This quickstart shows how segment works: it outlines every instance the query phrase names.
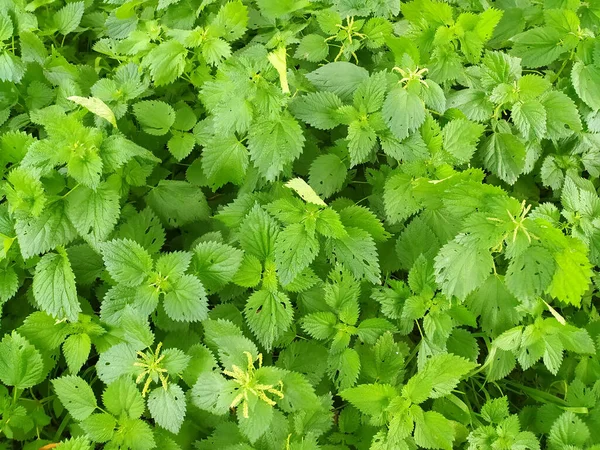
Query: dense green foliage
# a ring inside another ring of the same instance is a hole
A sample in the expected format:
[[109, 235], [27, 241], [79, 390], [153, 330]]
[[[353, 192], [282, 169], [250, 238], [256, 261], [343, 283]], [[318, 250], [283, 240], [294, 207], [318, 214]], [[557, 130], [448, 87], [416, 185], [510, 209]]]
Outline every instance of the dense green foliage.
[[2, 307], [0, 354], [0, 448], [176, 450], [388, 450], [465, 448], [472, 450], [600, 450], [600, 324], [597, 297], [600, 286], [600, 39], [600, 0], [411, 0], [0, 0], [0, 300]]

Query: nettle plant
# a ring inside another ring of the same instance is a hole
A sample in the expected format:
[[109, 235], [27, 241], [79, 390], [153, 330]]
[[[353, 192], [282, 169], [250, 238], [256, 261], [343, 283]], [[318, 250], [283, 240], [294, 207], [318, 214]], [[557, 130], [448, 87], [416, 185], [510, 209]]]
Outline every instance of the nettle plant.
[[600, 450], [600, 318], [597, 305], [600, 253], [600, 5], [595, 0], [488, 2], [421, 0], [0, 0], [0, 293], [2, 337], [0, 347], [0, 448], [87, 450], [93, 449], [310, 450], [512, 449]]

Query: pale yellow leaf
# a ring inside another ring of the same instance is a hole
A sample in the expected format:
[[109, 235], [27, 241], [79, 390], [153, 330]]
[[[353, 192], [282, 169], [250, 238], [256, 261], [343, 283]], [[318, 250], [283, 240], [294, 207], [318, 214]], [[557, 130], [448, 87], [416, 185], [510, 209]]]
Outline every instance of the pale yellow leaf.
[[99, 99], [94, 97], [89, 97], [71, 96], [67, 99], [77, 104], [84, 107], [94, 114], [106, 120], [110, 123], [115, 127], [117, 127], [116, 119], [114, 114], [112, 110], [103, 101]]
[[322, 206], [327, 206], [325, 202], [319, 197], [310, 185], [305, 182], [302, 178], [294, 178], [286, 183], [287, 187], [294, 190], [301, 198], [307, 202]]

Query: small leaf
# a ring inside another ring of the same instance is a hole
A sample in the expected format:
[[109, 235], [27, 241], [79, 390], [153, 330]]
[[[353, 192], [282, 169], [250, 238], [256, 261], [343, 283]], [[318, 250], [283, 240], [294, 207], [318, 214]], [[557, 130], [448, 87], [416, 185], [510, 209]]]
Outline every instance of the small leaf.
[[72, 416], [77, 420], [84, 420], [90, 416], [97, 407], [96, 396], [87, 382], [78, 376], [69, 375], [52, 380], [53, 387], [56, 392], [59, 399], [67, 409]]

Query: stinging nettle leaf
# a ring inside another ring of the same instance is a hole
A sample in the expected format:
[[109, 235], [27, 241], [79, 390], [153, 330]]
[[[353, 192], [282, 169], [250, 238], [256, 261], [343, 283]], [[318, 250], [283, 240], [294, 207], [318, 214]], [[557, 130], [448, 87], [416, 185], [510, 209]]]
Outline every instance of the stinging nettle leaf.
[[43, 256], [37, 264], [33, 281], [33, 294], [36, 302], [41, 309], [59, 320], [66, 319], [76, 323], [81, 307], [77, 295], [75, 283], [75, 277], [68, 256], [64, 250], [59, 249], [58, 253], [50, 253]]

